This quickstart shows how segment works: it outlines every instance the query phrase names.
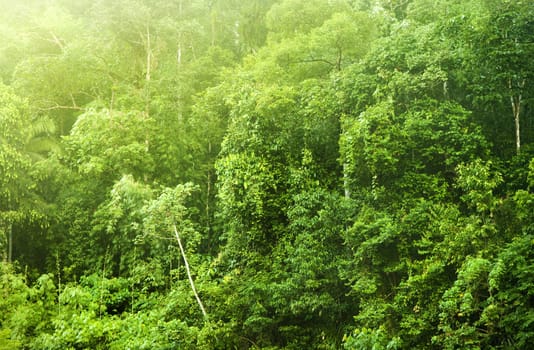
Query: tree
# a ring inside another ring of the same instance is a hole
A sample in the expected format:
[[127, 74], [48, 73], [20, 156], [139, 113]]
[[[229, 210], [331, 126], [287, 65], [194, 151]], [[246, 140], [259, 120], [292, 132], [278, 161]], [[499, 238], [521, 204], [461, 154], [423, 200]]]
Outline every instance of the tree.
[[[270, 82], [274, 79], [277, 84], [297, 83], [307, 79], [324, 79], [332, 72], [339, 71], [352, 63], [358, 62], [367, 52], [376, 36], [376, 27], [373, 16], [362, 12], [355, 12], [348, 8], [342, 8], [325, 12], [320, 16], [331, 15], [305, 29], [290, 29], [291, 35], [285, 33], [280, 40], [271, 40], [263, 49], [259, 51], [257, 57], [250, 57], [251, 70], [263, 81]], [[276, 75], [268, 74], [273, 71], [278, 72]], [[313, 11], [320, 9], [319, 4]]]
[[534, 49], [531, 44], [533, 29], [533, 25], [530, 19], [534, 14], [534, 4], [530, 2], [495, 2], [490, 1], [487, 6], [490, 10], [485, 26], [480, 33], [479, 39], [485, 44], [478, 56], [484, 62], [480, 67], [494, 69], [494, 71], [485, 72], [491, 89], [498, 95], [508, 95], [510, 101], [515, 130], [515, 142], [516, 152], [519, 153], [521, 148], [521, 112], [525, 108], [524, 103], [531, 99], [531, 91], [527, 88], [534, 77], [532, 63], [529, 58], [534, 54]]
[[[317, 0], [310, 1], [294, 0], [286, 0], [274, 4], [268, 12], [266, 16], [266, 22], [269, 33], [269, 37], [274, 40], [286, 39], [290, 39], [301, 34], [307, 34], [313, 29], [319, 27], [335, 13], [341, 12], [350, 11], [350, 7], [343, 1], [339, 1], [325, 2]], [[300, 16], [295, 16], [298, 12]]]
[[[532, 70], [529, 58], [532, 54], [531, 35], [533, 26], [529, 20], [534, 10], [532, 3], [528, 1], [524, 2], [496, 1], [489, 0], [454, 6], [448, 22], [442, 22], [443, 32], [448, 34], [451, 52], [461, 64], [457, 77], [465, 90], [466, 103], [473, 104], [473, 109], [477, 114], [490, 137], [499, 141], [495, 145], [500, 153], [508, 155], [508, 148], [517, 154], [521, 148], [521, 136], [531, 138], [531, 128], [521, 129], [521, 124], [530, 125], [522, 120], [529, 115], [529, 103], [532, 93], [528, 83], [532, 78]], [[505, 115], [511, 115], [512, 124], [509, 118], [504, 118]]]
[[[353, 194], [354, 199], [372, 202], [379, 206], [397, 206], [409, 197], [443, 198], [453, 184], [455, 166], [470, 159], [475, 155], [484, 156], [487, 145], [477, 126], [469, 122], [469, 114], [461, 107], [453, 103], [428, 100], [410, 106], [404, 114], [396, 115], [393, 106], [389, 103], [381, 103], [370, 107], [356, 118], [346, 116], [343, 121], [344, 129], [341, 139], [341, 149], [346, 179], [345, 184], [348, 191]], [[397, 198], [396, 193], [403, 194]]]
[[125, 175], [116, 182], [110, 192], [109, 198], [101, 204], [95, 213], [92, 222], [92, 237], [104, 252], [104, 268], [111, 272], [111, 276], [117, 277], [122, 276], [127, 276], [136, 263], [158, 255], [163, 249], [154, 244], [141, 244], [140, 238], [144, 235], [142, 228], [145, 213], [143, 208], [152, 198], [153, 193], [149, 186], [135, 181], [132, 175]]
[[0, 164], [0, 171], [2, 179], [0, 183], [0, 201], [1, 205], [0, 218], [5, 239], [4, 250], [4, 258], [11, 263], [13, 259], [13, 235], [14, 225], [21, 224], [25, 222], [38, 222], [44, 218], [42, 210], [45, 205], [35, 192], [35, 180], [33, 171], [38, 168], [33, 167], [32, 159], [38, 159], [39, 151], [46, 151], [49, 144], [40, 138], [53, 131], [52, 126], [46, 120], [38, 119], [32, 122], [29, 112], [27, 101], [14, 94], [13, 90], [0, 83], [0, 124], [2, 131], [0, 135], [0, 144], [2, 157]]
[[162, 192], [158, 199], [149, 204], [147, 211], [149, 215], [145, 223], [149, 231], [154, 234], [158, 234], [158, 229], [161, 228], [166, 231], [172, 231], [177, 241], [187, 274], [191, 289], [200, 308], [204, 318], [208, 317], [207, 313], [197, 291], [192, 275], [186, 252], [182, 240], [187, 237], [190, 248], [199, 242], [198, 234], [194, 229], [192, 224], [189, 218], [190, 214], [184, 203], [194, 189], [191, 183], [184, 185], [179, 185], [174, 189], [167, 189]]

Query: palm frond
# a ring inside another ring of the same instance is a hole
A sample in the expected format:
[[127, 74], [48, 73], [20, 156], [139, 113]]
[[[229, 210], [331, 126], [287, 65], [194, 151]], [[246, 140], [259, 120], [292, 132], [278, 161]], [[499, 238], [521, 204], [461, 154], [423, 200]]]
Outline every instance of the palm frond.
[[47, 136], [40, 136], [31, 139], [26, 145], [25, 150], [30, 157], [34, 162], [45, 159], [47, 154], [51, 153], [55, 153], [59, 154], [61, 152], [61, 148], [59, 144], [53, 137]]
[[28, 140], [42, 135], [50, 135], [56, 132], [56, 127], [54, 123], [51, 119], [47, 118], [40, 118], [32, 121], [28, 129], [27, 138]]
[[59, 143], [53, 135], [56, 131], [56, 127], [53, 121], [48, 118], [40, 118], [34, 120], [29, 126], [27, 131], [26, 142], [24, 149], [30, 157], [33, 162], [39, 161], [45, 159], [46, 155], [52, 152], [56, 153], [60, 153], [61, 149]]

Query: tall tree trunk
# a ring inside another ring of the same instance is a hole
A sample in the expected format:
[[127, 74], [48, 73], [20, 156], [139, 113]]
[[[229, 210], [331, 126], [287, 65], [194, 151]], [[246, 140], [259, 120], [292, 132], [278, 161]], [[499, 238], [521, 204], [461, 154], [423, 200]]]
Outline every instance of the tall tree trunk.
[[146, 77], [145, 77], [147, 82], [151, 80], [151, 44], [150, 31], [148, 23], [147, 22], [146, 29]]
[[[207, 173], [207, 179], [206, 200], [206, 205], [205, 209], [206, 211], [206, 224], [208, 236], [210, 234], [211, 230], [210, 209], [211, 184], [211, 170], [212, 169], [208, 168]], [[208, 144], [208, 156], [211, 156], [212, 146], [211, 141], [209, 141]]]
[[12, 224], [10, 221], [7, 228], [8, 240], [8, 250], [7, 259], [10, 264], [12, 262], [13, 242], [13, 237]]
[[[150, 115], [151, 92], [150, 89], [151, 72], [151, 68], [152, 60], [151, 62], [152, 54], [151, 43], [150, 28], [147, 20], [146, 29], [146, 58], [145, 95], [145, 116], [147, 119]], [[148, 153], [150, 147], [149, 130], [147, 127], [145, 138], [145, 151]], [[148, 176], [146, 172], [144, 175], [144, 181], [148, 183]]]
[[211, 46], [215, 46], [216, 38], [216, 26], [217, 16], [217, 12], [214, 8], [215, 4], [214, 5], [215, 1], [213, 1], [209, 3], [210, 20], [211, 32]]
[[[510, 99], [511, 103], [515, 126], [515, 135], [516, 151], [518, 155], [520, 152], [521, 145], [520, 126], [520, 120], [521, 108], [522, 96], [521, 92], [517, 94], [514, 94], [512, 82], [510, 78], [508, 82], [511, 95], [510, 94]], [[525, 80], [523, 80], [517, 84], [518, 89], [521, 91], [525, 85]]]
[[[182, 61], [181, 56], [182, 58], [182, 32], [181, 29], [178, 33], [178, 45], [176, 53], [176, 57], [178, 66], [180, 66]], [[183, 12], [183, 1], [181, 0], [179, 2], [179, 16], [180, 20], [182, 20]]]
[[514, 117], [515, 127], [516, 151], [519, 155], [520, 151], [521, 144], [520, 131], [520, 117], [521, 99], [521, 95], [514, 97], [513, 95], [511, 98], [512, 108]]

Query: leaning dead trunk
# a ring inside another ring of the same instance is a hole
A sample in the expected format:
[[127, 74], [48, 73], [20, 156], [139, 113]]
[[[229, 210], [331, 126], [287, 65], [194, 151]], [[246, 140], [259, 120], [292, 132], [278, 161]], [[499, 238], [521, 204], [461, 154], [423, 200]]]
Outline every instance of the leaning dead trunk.
[[176, 227], [176, 225], [173, 225], [175, 236], [177, 240], [184, 262], [189, 281], [193, 292], [201, 310], [204, 317], [207, 318], [207, 314], [199, 296], [196, 290], [193, 279], [192, 278], [189, 265], [185, 254], [185, 251], [181, 242], [178, 231]]

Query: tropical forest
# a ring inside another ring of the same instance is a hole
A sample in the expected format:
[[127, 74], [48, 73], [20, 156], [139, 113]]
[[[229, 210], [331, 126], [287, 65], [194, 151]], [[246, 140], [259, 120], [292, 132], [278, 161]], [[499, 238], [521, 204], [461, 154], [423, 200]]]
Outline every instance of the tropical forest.
[[534, 349], [534, 0], [0, 0], [0, 350], [329, 349]]

